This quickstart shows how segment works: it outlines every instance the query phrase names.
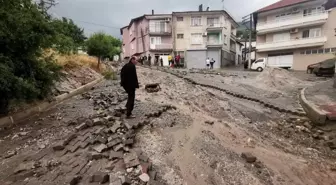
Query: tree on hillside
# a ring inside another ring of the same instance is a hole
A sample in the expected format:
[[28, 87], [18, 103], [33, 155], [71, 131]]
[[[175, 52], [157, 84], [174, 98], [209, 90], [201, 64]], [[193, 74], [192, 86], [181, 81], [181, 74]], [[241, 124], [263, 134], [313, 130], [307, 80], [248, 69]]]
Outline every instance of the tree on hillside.
[[61, 53], [65, 54], [76, 53], [79, 47], [83, 47], [85, 40], [87, 39], [84, 34], [84, 30], [78, 27], [71, 19], [63, 18], [61, 19], [56, 19], [51, 22], [52, 28], [56, 33], [56, 35], [54, 38], [54, 47]]
[[11, 100], [26, 100], [41, 99], [47, 96], [51, 92], [51, 88], [54, 84], [54, 81], [58, 79], [60, 67], [54, 63], [51, 58], [45, 58], [41, 55], [44, 48], [50, 48], [52, 44], [52, 38], [56, 35], [50, 24], [50, 19], [30, 0], [0, 0], [0, 39], [0, 114], [8, 114], [8, 107]]
[[86, 42], [86, 49], [88, 54], [94, 56], [98, 57], [98, 68], [99, 68], [101, 60], [104, 57], [112, 57], [115, 55], [120, 54], [121, 50], [120, 52], [121, 41], [111, 36], [101, 32], [92, 35]]

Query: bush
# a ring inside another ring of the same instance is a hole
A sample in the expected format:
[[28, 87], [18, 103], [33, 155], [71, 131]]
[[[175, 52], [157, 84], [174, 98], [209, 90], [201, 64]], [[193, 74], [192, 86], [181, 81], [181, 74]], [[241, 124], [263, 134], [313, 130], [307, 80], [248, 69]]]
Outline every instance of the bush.
[[110, 80], [117, 80], [118, 79], [117, 74], [115, 71], [111, 70], [106, 70], [101, 74], [103, 75], [105, 79]]
[[55, 63], [52, 57], [44, 57], [42, 54], [43, 49], [51, 47], [55, 33], [51, 26], [49, 17], [41, 12], [36, 5], [30, 0], [16, 0], [6, 1], [0, 0], [1, 4], [0, 9], [0, 80], [0, 114], [7, 114], [10, 100], [25, 100], [29, 101], [37, 99], [42, 99], [49, 95], [54, 82], [59, 79], [61, 67]]

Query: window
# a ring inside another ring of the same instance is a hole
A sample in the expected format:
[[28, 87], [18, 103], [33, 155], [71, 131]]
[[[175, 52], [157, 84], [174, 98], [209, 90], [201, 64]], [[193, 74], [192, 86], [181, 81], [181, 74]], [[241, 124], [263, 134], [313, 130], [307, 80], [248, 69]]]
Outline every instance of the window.
[[302, 38], [309, 38], [309, 30], [304, 30], [302, 33]]
[[219, 18], [218, 17], [216, 18], [207, 18], [207, 25], [210, 26], [215, 26], [219, 24]]
[[308, 50], [307, 49], [306, 54], [312, 54], [312, 50]]
[[324, 11], [324, 7], [319, 6], [319, 7], [310, 8], [304, 9], [303, 14], [303, 16], [308, 16], [318, 14]]
[[184, 34], [177, 34], [177, 39], [183, 39], [184, 38]]
[[150, 44], [153, 45], [157, 45], [161, 44], [161, 37], [150, 37]]
[[303, 54], [301, 55], [305, 54], [305, 51], [301, 51], [300, 54]]
[[312, 49], [312, 54], [317, 54], [317, 50], [315, 48], [313, 51]]
[[263, 62], [265, 60], [262, 59], [258, 59], [260, 60], [255, 61], [255, 63]]
[[192, 17], [191, 20], [191, 26], [201, 26], [202, 25], [201, 18], [202, 17]]
[[180, 22], [184, 21], [183, 20], [183, 17], [177, 17], [177, 21]]
[[191, 36], [191, 44], [203, 44], [203, 40], [202, 33], [192, 33]]
[[321, 35], [321, 28], [313, 28], [315, 29], [310, 29], [309, 32], [309, 37], [313, 38], [314, 37], [320, 37]]
[[325, 48], [325, 52], [324, 50], [325, 53], [330, 53], [331, 52], [331, 48]]
[[334, 53], [336, 53], [336, 48], [331, 48], [331, 52]]
[[323, 54], [324, 53], [324, 49], [319, 49], [318, 52], [319, 54]]
[[167, 29], [168, 27], [166, 22], [164, 21], [151, 20], [149, 24], [149, 31], [155, 33], [167, 32], [168, 31]]

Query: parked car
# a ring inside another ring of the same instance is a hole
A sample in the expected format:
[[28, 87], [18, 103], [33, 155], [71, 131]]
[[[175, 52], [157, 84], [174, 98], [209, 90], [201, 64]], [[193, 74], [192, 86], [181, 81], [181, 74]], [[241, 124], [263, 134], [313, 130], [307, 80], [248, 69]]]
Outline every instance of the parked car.
[[320, 76], [327, 75], [331, 76], [335, 74], [335, 66], [336, 58], [332, 58], [334, 59], [329, 59], [321, 62], [317, 64], [316, 65], [313, 70], [313, 72], [316, 76]]

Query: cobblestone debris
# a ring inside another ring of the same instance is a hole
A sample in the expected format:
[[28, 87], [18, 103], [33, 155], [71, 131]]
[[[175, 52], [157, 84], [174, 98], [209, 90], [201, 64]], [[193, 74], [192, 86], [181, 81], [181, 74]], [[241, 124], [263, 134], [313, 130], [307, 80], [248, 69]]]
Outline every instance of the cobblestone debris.
[[145, 85], [145, 90], [149, 93], [157, 92], [161, 90], [160, 85], [157, 83], [153, 84], [149, 84]]
[[[266, 107], [276, 110], [280, 112], [287, 113], [299, 116], [306, 116], [306, 113], [304, 112], [293, 110], [288, 109], [281, 107], [280, 107], [277, 105], [273, 105], [273, 104], [261, 99], [262, 98], [255, 97], [251, 97], [247, 95], [239, 94], [241, 93], [234, 92], [230, 90], [219, 87], [213, 85], [200, 83], [195, 81], [192, 79], [186, 77], [178, 71], [172, 71], [168, 69], [164, 69], [157, 67], [156, 69], [160, 71], [168, 73], [180, 78], [182, 78], [192, 84], [215, 89], [226, 93], [226, 94], [234, 96], [241, 99], [245, 99], [259, 103], [265, 106]], [[141, 66], [147, 68], [149, 67], [143, 66]]]

